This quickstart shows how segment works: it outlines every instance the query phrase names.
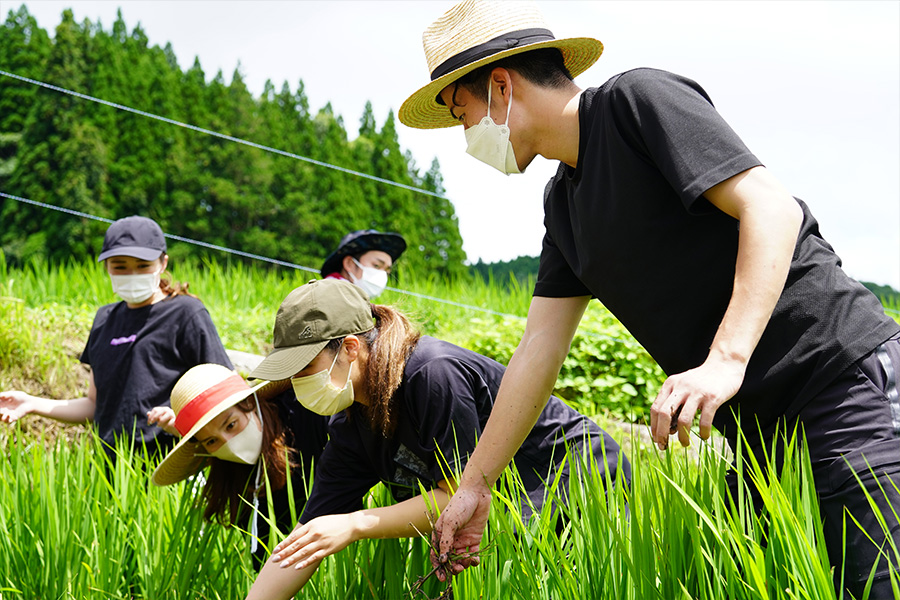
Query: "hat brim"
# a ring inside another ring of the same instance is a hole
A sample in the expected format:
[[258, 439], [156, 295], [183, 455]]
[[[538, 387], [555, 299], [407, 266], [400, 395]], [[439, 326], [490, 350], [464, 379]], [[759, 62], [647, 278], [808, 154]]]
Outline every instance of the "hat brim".
[[97, 257], [97, 263], [114, 256], [126, 256], [149, 261], [159, 259], [165, 252], [165, 250], [154, 249], [150, 248], [134, 246], [121, 246], [104, 251]]
[[249, 375], [250, 378], [278, 381], [288, 379], [307, 366], [327, 345], [330, 339], [312, 344], [274, 349]]
[[164, 486], [176, 483], [192, 475], [202, 468], [209, 457], [204, 456], [196, 456], [197, 451], [202, 450], [199, 444], [192, 440], [196, 433], [225, 410], [233, 406], [272, 383], [271, 381], [263, 381], [257, 384], [230, 396], [218, 404], [205, 415], [183, 436], [179, 442], [167, 455], [154, 472], [151, 478], [152, 483], [159, 486]]
[[461, 124], [450, 113], [449, 108], [436, 102], [436, 97], [444, 88], [463, 76], [480, 67], [497, 61], [503, 58], [529, 51], [545, 48], [556, 48], [560, 50], [566, 67], [573, 78], [579, 75], [595, 63], [603, 51], [603, 43], [593, 38], [562, 38], [520, 46], [496, 53], [466, 65], [435, 79], [412, 94], [401, 106], [398, 112], [400, 122], [412, 128], [429, 129], [450, 127]]
[[340, 247], [329, 255], [324, 262], [320, 272], [322, 276], [326, 277], [333, 273], [339, 273], [342, 269], [342, 261], [345, 256], [351, 255], [359, 251], [363, 253], [374, 250], [382, 251], [388, 254], [392, 261], [396, 261], [403, 253], [407, 246], [405, 239], [398, 234], [387, 232], [362, 234]]

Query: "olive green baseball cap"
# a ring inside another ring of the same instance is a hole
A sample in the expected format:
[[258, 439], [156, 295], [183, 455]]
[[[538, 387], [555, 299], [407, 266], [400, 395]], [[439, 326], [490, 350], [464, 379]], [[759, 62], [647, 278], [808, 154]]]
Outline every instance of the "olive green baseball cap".
[[363, 333], [373, 329], [375, 325], [370, 302], [361, 288], [345, 280], [326, 279], [312, 281], [293, 290], [280, 305], [276, 316], [274, 328], [274, 350], [250, 373], [249, 377], [274, 381], [288, 379], [307, 366], [324, 348], [330, 340]]

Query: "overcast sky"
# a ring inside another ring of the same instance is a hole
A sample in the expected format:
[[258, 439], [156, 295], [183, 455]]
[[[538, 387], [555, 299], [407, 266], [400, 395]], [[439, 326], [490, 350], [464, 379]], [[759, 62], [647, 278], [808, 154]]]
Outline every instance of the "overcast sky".
[[[823, 235], [834, 246], [850, 276], [900, 289], [900, 1], [768, 1], [546, 2], [538, 3], [556, 37], [589, 36], [602, 40], [606, 50], [596, 65], [575, 80], [582, 87], [598, 86], [617, 72], [641, 66], [662, 68], [693, 78], [707, 90], [719, 110], [752, 150], [793, 194], [807, 201], [819, 221]], [[140, 22], [153, 45], [171, 42], [183, 69], [198, 56], [208, 78], [221, 69], [227, 82], [238, 64], [250, 90], [258, 96], [268, 78], [279, 88], [287, 80], [294, 90], [301, 79], [314, 112], [330, 101], [353, 138], [366, 101], [371, 101], [379, 124], [429, 78], [420, 42], [422, 30], [453, 4], [445, 1], [264, 1], [178, 0], [80, 1], [32, 0], [24, 3], [43, 28], [53, 31], [64, 8], [71, 7], [77, 20], [100, 20], [108, 30], [120, 5], [129, 30]], [[524, 175], [506, 177], [466, 155], [462, 128], [423, 132], [398, 125], [401, 147], [411, 150], [423, 171], [437, 156], [456, 212], [469, 261], [494, 261], [539, 254], [542, 234], [542, 190], [558, 164], [537, 158]], [[3, 16], [22, 2], [0, 0]]]

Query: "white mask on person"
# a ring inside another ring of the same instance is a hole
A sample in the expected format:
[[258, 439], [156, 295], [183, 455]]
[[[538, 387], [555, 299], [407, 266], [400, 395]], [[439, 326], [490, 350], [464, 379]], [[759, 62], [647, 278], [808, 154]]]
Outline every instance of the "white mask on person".
[[506, 123], [502, 125], [497, 125], [490, 116], [491, 87], [489, 84], [488, 93], [488, 114], [477, 124], [464, 131], [467, 143], [467, 153], [505, 174], [520, 173], [516, 160], [512, 144], [509, 140], [510, 130], [508, 125], [512, 102], [512, 93], [510, 92]]
[[216, 450], [210, 453], [213, 457], [226, 461], [253, 465], [257, 462], [261, 453], [263, 439], [262, 424], [262, 417], [257, 398], [257, 415], [250, 415], [247, 423], [243, 430], [231, 438]]
[[350, 363], [347, 380], [343, 388], [336, 387], [331, 381], [331, 372], [341, 351], [338, 351], [330, 368], [309, 376], [292, 378], [291, 383], [297, 399], [305, 408], [319, 415], [334, 415], [351, 406], [354, 400], [353, 386], [350, 378], [352, 371], [353, 362]]
[[371, 267], [365, 266], [358, 262], [355, 258], [351, 257], [354, 263], [361, 269], [362, 273], [361, 277], [357, 278], [349, 273], [352, 282], [361, 288], [366, 292], [370, 299], [379, 295], [386, 287], [388, 279], [388, 272]]
[[160, 286], [160, 272], [150, 273], [122, 275], [110, 275], [113, 291], [128, 304], [138, 304], [143, 302], [153, 296]]

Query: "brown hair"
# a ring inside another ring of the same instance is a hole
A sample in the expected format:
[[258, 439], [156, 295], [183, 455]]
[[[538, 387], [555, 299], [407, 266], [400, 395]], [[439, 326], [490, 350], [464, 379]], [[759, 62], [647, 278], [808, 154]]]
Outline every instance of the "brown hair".
[[173, 297], [181, 295], [189, 296], [194, 298], [198, 298], [196, 295], [188, 291], [190, 283], [184, 282], [179, 283], [166, 277], [160, 277], [160, 290], [168, 297]]
[[[203, 517], [208, 521], [216, 521], [223, 524], [232, 524], [237, 521], [239, 510], [245, 503], [241, 498], [250, 496], [254, 492], [255, 474], [255, 466], [215, 459], [211, 459], [209, 473], [203, 491], [203, 496], [206, 501]], [[260, 467], [265, 464], [264, 478], [268, 478], [270, 490], [282, 489], [286, 484], [290, 468], [298, 466], [293, 462], [294, 451], [285, 444], [285, 429], [276, 406], [269, 399], [287, 390], [290, 386], [290, 380], [274, 382], [257, 394], [263, 419], [263, 436]], [[252, 395], [234, 406], [246, 413], [255, 412], [255, 401]], [[265, 494], [265, 479], [263, 479], [259, 493], [261, 497]]]
[[[396, 414], [394, 410], [394, 394], [402, 382], [405, 366], [421, 335], [405, 315], [391, 307], [382, 305], [371, 305], [372, 315], [375, 319], [375, 327], [359, 336], [367, 348], [368, 354], [365, 371], [366, 392], [370, 405], [358, 408], [368, 421], [372, 430], [380, 433], [386, 438], [390, 438], [396, 427]], [[335, 353], [339, 351], [344, 338], [339, 338], [330, 341], [326, 348]]]
[[[185, 282], [180, 283], [166, 277], [160, 276], [160, 290], [164, 293], [167, 298], [182, 295], [184, 295], [199, 299], [195, 294], [189, 292], [189, 283]], [[165, 251], [160, 257], [160, 259], [166, 256]]]

